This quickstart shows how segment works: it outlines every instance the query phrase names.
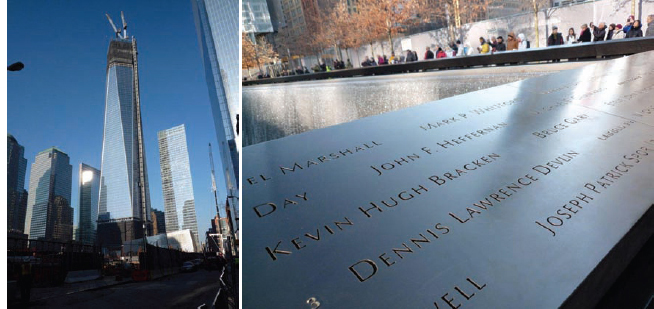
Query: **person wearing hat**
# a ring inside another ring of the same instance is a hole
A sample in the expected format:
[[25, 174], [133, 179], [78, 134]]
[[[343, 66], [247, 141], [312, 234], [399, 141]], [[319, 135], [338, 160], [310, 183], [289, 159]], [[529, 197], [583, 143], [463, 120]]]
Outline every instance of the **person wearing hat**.
[[631, 30], [631, 26], [632, 27], [635, 20], [635, 19], [634, 15], [630, 15], [628, 18], [626, 23], [623, 28], [623, 32], [626, 34], [627, 33]]
[[564, 44], [563, 36], [559, 33], [558, 32], [558, 27], [553, 25], [552, 29], [552, 33], [549, 37], [547, 41], [547, 46], [551, 46], [562, 45]]
[[625, 38], [626, 33], [625, 33], [622, 25], [621, 24], [617, 24], [612, 37], [613, 40], [617, 39], [621, 39]]
[[509, 32], [506, 44], [506, 49], [509, 50], [518, 50], [519, 48], [519, 42], [517, 38], [516, 37], [514, 32]]

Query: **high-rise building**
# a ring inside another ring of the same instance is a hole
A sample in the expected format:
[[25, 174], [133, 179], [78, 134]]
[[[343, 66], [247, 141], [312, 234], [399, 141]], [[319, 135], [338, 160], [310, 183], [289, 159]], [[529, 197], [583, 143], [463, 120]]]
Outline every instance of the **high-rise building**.
[[240, 108], [239, 74], [241, 69], [239, 65], [240, 53], [239, 47], [241, 36], [239, 29], [239, 0], [191, 0], [192, 4], [202, 59], [204, 63], [205, 73], [217, 136], [220, 158], [225, 180], [227, 196], [233, 198], [232, 220], [238, 225], [239, 155], [241, 145], [239, 139], [235, 138], [238, 124], [238, 112]]
[[98, 213], [99, 192], [100, 178], [101, 176], [100, 171], [88, 165], [81, 163], [79, 167], [79, 216], [77, 241], [87, 244], [94, 244], [96, 240]]
[[197, 248], [198, 240], [198, 231], [190, 166], [185, 129], [184, 124], [158, 132], [162, 186], [164, 201], [165, 223], [167, 233], [187, 229], [191, 229]]
[[67, 241], [71, 241], [73, 232], [73, 209], [70, 205], [72, 180], [72, 167], [69, 163], [69, 158], [67, 154], [52, 146], [36, 155], [35, 161], [31, 166], [25, 230], [29, 235], [29, 239], [37, 239]]
[[150, 201], [147, 168], [143, 137], [139, 89], [139, 81], [136, 38], [128, 37], [125, 29], [122, 35], [117, 31], [117, 37], [110, 41], [107, 57], [105, 114], [99, 201], [97, 238], [99, 243], [106, 248], [113, 249], [120, 248], [123, 242], [143, 237], [150, 218]]
[[328, 14], [337, 4], [337, 0], [324, 0], [320, 2], [313, 0], [281, 0], [282, 4], [281, 6], [288, 33], [295, 36], [302, 36], [309, 35], [315, 28], [314, 24], [321, 8], [323, 13]]
[[209, 230], [213, 233], [215, 233], [225, 235], [229, 235], [230, 233], [229, 224], [227, 220], [227, 218], [220, 218], [216, 216], [211, 220], [212, 228]]
[[243, 31], [247, 33], [253, 33], [257, 34], [264, 33], [270, 33], [274, 31], [268, 4], [266, 0], [242, 0], [242, 13]]
[[24, 147], [20, 145], [12, 135], [8, 134], [7, 137], [7, 207], [7, 228], [9, 232], [22, 234], [24, 230], [27, 207], [27, 199], [28, 195], [25, 189], [24, 190], [27, 161], [24, 157]]
[[153, 208], [151, 212], [152, 223], [153, 229], [153, 235], [157, 235], [159, 234], [166, 233], [165, 217], [165, 213], [162, 211]]
[[272, 26], [275, 33], [281, 28], [285, 27], [286, 23], [283, 13], [282, 4], [282, 0], [266, 0]]

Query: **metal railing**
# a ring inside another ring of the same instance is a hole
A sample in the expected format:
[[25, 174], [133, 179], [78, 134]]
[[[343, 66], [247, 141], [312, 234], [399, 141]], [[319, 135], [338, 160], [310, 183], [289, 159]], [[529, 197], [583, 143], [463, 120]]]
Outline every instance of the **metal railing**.
[[557, 46], [553, 47], [533, 48], [521, 51], [514, 51], [498, 52], [491, 54], [481, 54], [469, 56], [454, 57], [423, 61], [349, 69], [335, 70], [328, 72], [323, 72], [243, 81], [242, 86], [314, 80], [360, 76], [393, 74], [431, 70], [453, 69], [495, 65], [536, 63], [564, 59], [572, 60], [585, 59], [611, 58], [629, 55], [654, 50], [654, 37], [647, 37], [643, 38], [620, 39], [608, 41]]
[[220, 287], [212, 302], [210, 306], [205, 303], [199, 306], [198, 305], [198, 309], [205, 309], [212, 308], [210, 309], [223, 308], [228, 308], [228, 304], [227, 287], [223, 279], [224, 275], [225, 275], [226, 265], [224, 265], [221, 274], [219, 278], [220, 283]]

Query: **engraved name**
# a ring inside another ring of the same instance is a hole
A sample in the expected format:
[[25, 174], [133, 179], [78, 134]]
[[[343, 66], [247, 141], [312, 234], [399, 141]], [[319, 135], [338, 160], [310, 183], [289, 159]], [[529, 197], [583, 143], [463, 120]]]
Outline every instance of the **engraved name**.
[[[375, 141], [370, 141], [372, 142], [365, 143], [344, 149], [341, 149], [328, 154], [319, 156], [315, 159], [311, 159], [300, 162], [293, 162], [293, 164], [285, 166], [279, 166], [279, 172], [282, 176], [285, 175], [296, 173], [303, 170], [309, 169], [315, 166], [321, 165], [334, 160], [351, 156], [364, 151], [382, 146], [382, 143]], [[272, 176], [261, 174], [246, 178], [249, 185], [254, 185], [262, 182], [271, 180]]]
[[[540, 179], [526, 173], [524, 176], [520, 177], [514, 182], [503, 187], [492, 193], [477, 203], [473, 203], [471, 207], [466, 207], [465, 212], [467, 215], [456, 214], [450, 211], [449, 215], [457, 221], [462, 224], [466, 223], [473, 219], [484, 211], [490, 211], [491, 207], [498, 206], [504, 201], [508, 199], [523, 188], [530, 185]], [[573, 150], [559, 156], [553, 160], [545, 163], [544, 165], [536, 165], [531, 169], [543, 175], [547, 175], [551, 173], [553, 169], [557, 169], [571, 160], [579, 154]]]
[[585, 114], [581, 114], [577, 116], [572, 118], [566, 118], [561, 122], [551, 128], [544, 130], [531, 133], [535, 136], [541, 138], [545, 138], [549, 136], [559, 132], [565, 129], [570, 127], [571, 124], [576, 124], [583, 120], [588, 119], [588, 116]]
[[364, 282], [374, 276], [380, 270], [379, 265], [384, 265], [388, 268], [394, 265], [399, 261], [404, 260], [410, 254], [414, 254], [424, 247], [439, 239], [450, 232], [450, 228], [440, 223], [436, 223], [434, 226], [427, 229], [423, 232], [419, 233], [417, 237], [411, 238], [396, 248], [389, 249], [391, 251], [380, 254], [375, 260], [367, 259], [360, 260], [347, 268], [359, 282]]
[[592, 202], [595, 198], [593, 196], [599, 195], [603, 191], [607, 190], [610, 186], [620, 180], [626, 174], [634, 168], [636, 164], [640, 163], [644, 157], [647, 157], [650, 153], [654, 152], [654, 147], [648, 146], [643, 146], [630, 154], [622, 156], [624, 160], [611, 169], [593, 182], [589, 182], [583, 185], [585, 190], [576, 195], [565, 204], [556, 209], [556, 213], [542, 220], [534, 221], [537, 225], [550, 233], [554, 238], [556, 235], [555, 229], [560, 228], [567, 221], [577, 217], [579, 212], [583, 210], [585, 206], [591, 206]]
[[[449, 308], [453, 309], [457, 309], [461, 307], [465, 302], [473, 298], [478, 292], [483, 290], [488, 284], [479, 284], [469, 277], [466, 277], [466, 286], [462, 287], [454, 285], [453, 289], [464, 298], [463, 303], [455, 300], [454, 296], [449, 296], [450, 292], [443, 294], [440, 298], [440, 300], [433, 302], [435, 308], [440, 309], [438, 301], [442, 300]], [[457, 294], [451, 293], [455, 295]]]
[[628, 127], [635, 123], [636, 122], [632, 120], [630, 121], [626, 121], [624, 122], [620, 125], [613, 128], [602, 134], [602, 136], [598, 137], [596, 137], [600, 140], [606, 140], [611, 137], [617, 134]]

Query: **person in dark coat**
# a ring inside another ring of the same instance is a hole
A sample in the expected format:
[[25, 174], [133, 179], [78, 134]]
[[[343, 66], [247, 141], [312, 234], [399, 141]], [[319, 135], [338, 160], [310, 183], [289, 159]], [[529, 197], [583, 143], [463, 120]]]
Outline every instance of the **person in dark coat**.
[[424, 60], [434, 59], [434, 53], [431, 51], [429, 46], [426, 47], [425, 57], [424, 55]]
[[606, 33], [606, 26], [604, 22], [600, 22], [599, 25], [600, 26], [593, 26], [593, 37], [594, 37], [593, 41], [595, 42], [602, 41], [605, 39]]
[[607, 41], [612, 40], [614, 33], [616, 30], [616, 25], [612, 23], [611, 25], [610, 23], [608, 30], [607, 29], [607, 34], [606, 39]]
[[558, 32], [558, 27], [553, 25], [552, 29], [552, 33], [549, 37], [547, 41], [547, 46], [551, 46], [562, 45], [564, 44], [563, 36], [559, 33]]
[[408, 62], [412, 62], [416, 60], [413, 58], [413, 54], [411, 50], [407, 50], [407, 54], [405, 60], [408, 64]]
[[492, 36], [488, 43], [490, 45], [491, 49], [491, 53], [493, 53], [497, 51], [497, 43], [498, 45], [497, 38], [494, 36]]
[[588, 24], [583, 24], [581, 27], [582, 30], [579, 36], [578, 42], [590, 42], [591, 40], [591, 35], [590, 30], [587, 25]]
[[502, 36], [500, 36], [497, 38], [497, 42], [496, 49], [498, 52], [502, 51], [506, 51], [506, 46], [505, 44]]
[[625, 37], [628, 38], [643, 37], [642, 26], [641, 22], [640, 20], [636, 20], [631, 28]]
[[413, 58], [414, 60], [412, 61], [418, 61], [418, 58], [417, 51], [413, 51]]
[[372, 64], [368, 56], [365, 56], [365, 58], [363, 62], [361, 64], [362, 67], [365, 67], [372, 66]]

